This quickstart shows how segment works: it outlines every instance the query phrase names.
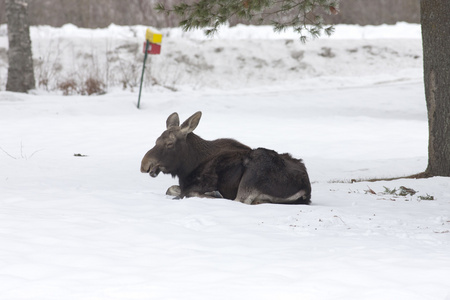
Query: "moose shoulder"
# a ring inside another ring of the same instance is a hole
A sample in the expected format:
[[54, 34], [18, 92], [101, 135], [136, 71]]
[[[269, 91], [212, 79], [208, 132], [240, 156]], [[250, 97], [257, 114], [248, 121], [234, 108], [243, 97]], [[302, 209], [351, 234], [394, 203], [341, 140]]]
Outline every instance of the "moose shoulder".
[[142, 160], [141, 171], [155, 177], [161, 172], [178, 177], [179, 181], [179, 187], [175, 186], [169, 189], [167, 193], [180, 197], [221, 197], [249, 204], [271, 203], [288, 204], [310, 204], [311, 186], [305, 166], [301, 160], [293, 158], [288, 154], [279, 154], [272, 150], [261, 148], [253, 149], [233, 139], [220, 139], [212, 141], [206, 141], [192, 132], [198, 126], [201, 116], [201, 112], [197, 112], [180, 125], [178, 113], [174, 113], [169, 116], [166, 122], [167, 128], [156, 141], [155, 146], [146, 153]]

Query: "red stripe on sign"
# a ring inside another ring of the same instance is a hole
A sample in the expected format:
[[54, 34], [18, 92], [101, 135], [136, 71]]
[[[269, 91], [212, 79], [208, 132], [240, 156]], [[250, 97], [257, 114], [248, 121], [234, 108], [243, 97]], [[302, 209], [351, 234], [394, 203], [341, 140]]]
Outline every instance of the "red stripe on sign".
[[[149, 47], [147, 51], [148, 54], [160, 54], [161, 50], [161, 44], [149, 43]], [[143, 51], [145, 54], [146, 42], [144, 42], [143, 47]]]

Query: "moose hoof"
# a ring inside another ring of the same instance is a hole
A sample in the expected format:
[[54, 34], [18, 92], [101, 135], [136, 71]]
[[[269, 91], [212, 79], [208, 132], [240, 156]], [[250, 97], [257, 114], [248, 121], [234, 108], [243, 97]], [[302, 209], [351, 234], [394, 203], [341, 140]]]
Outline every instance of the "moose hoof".
[[222, 194], [218, 191], [215, 191], [211, 192], [207, 192], [204, 194], [208, 197], [215, 198], [223, 198]]
[[181, 189], [178, 185], [174, 185], [170, 187], [169, 187], [167, 191], [166, 190], [166, 195], [174, 196], [179, 199], [181, 198]]

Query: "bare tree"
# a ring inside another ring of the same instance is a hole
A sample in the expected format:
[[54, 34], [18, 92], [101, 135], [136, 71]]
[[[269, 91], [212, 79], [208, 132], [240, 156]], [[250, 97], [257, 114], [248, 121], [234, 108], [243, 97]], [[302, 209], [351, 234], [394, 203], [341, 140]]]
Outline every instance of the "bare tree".
[[421, 16], [423, 49], [425, 93], [428, 112], [429, 130], [429, 152], [428, 167], [424, 174], [426, 176], [450, 176], [450, 4], [448, 0], [421, 0]]
[[8, 37], [9, 43], [8, 58], [9, 64], [6, 91], [22, 92], [26, 92], [31, 89], [35, 89], [35, 82], [33, 66], [31, 43], [27, 11], [27, 3], [19, 0], [6, 0], [6, 12], [8, 28]]

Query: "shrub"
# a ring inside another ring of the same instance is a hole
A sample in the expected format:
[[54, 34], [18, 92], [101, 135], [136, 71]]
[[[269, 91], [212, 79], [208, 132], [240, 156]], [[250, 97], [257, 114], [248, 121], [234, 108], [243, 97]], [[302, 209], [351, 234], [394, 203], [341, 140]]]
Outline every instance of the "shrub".
[[100, 80], [96, 79], [90, 76], [88, 79], [81, 83], [77, 83], [74, 79], [70, 78], [63, 81], [58, 84], [58, 88], [63, 92], [63, 95], [82, 94], [80, 95], [104, 94], [106, 93], [105, 88], [105, 84]]
[[105, 89], [105, 85], [101, 80], [93, 78], [94, 77], [90, 77], [84, 82], [84, 86], [80, 93], [84, 95], [85, 94], [89, 95], [96, 94], [104, 94], [106, 93]]
[[66, 79], [58, 84], [58, 88], [62, 91], [63, 91], [63, 95], [69, 95], [73, 94], [77, 92], [77, 84], [75, 80], [73, 79]]

